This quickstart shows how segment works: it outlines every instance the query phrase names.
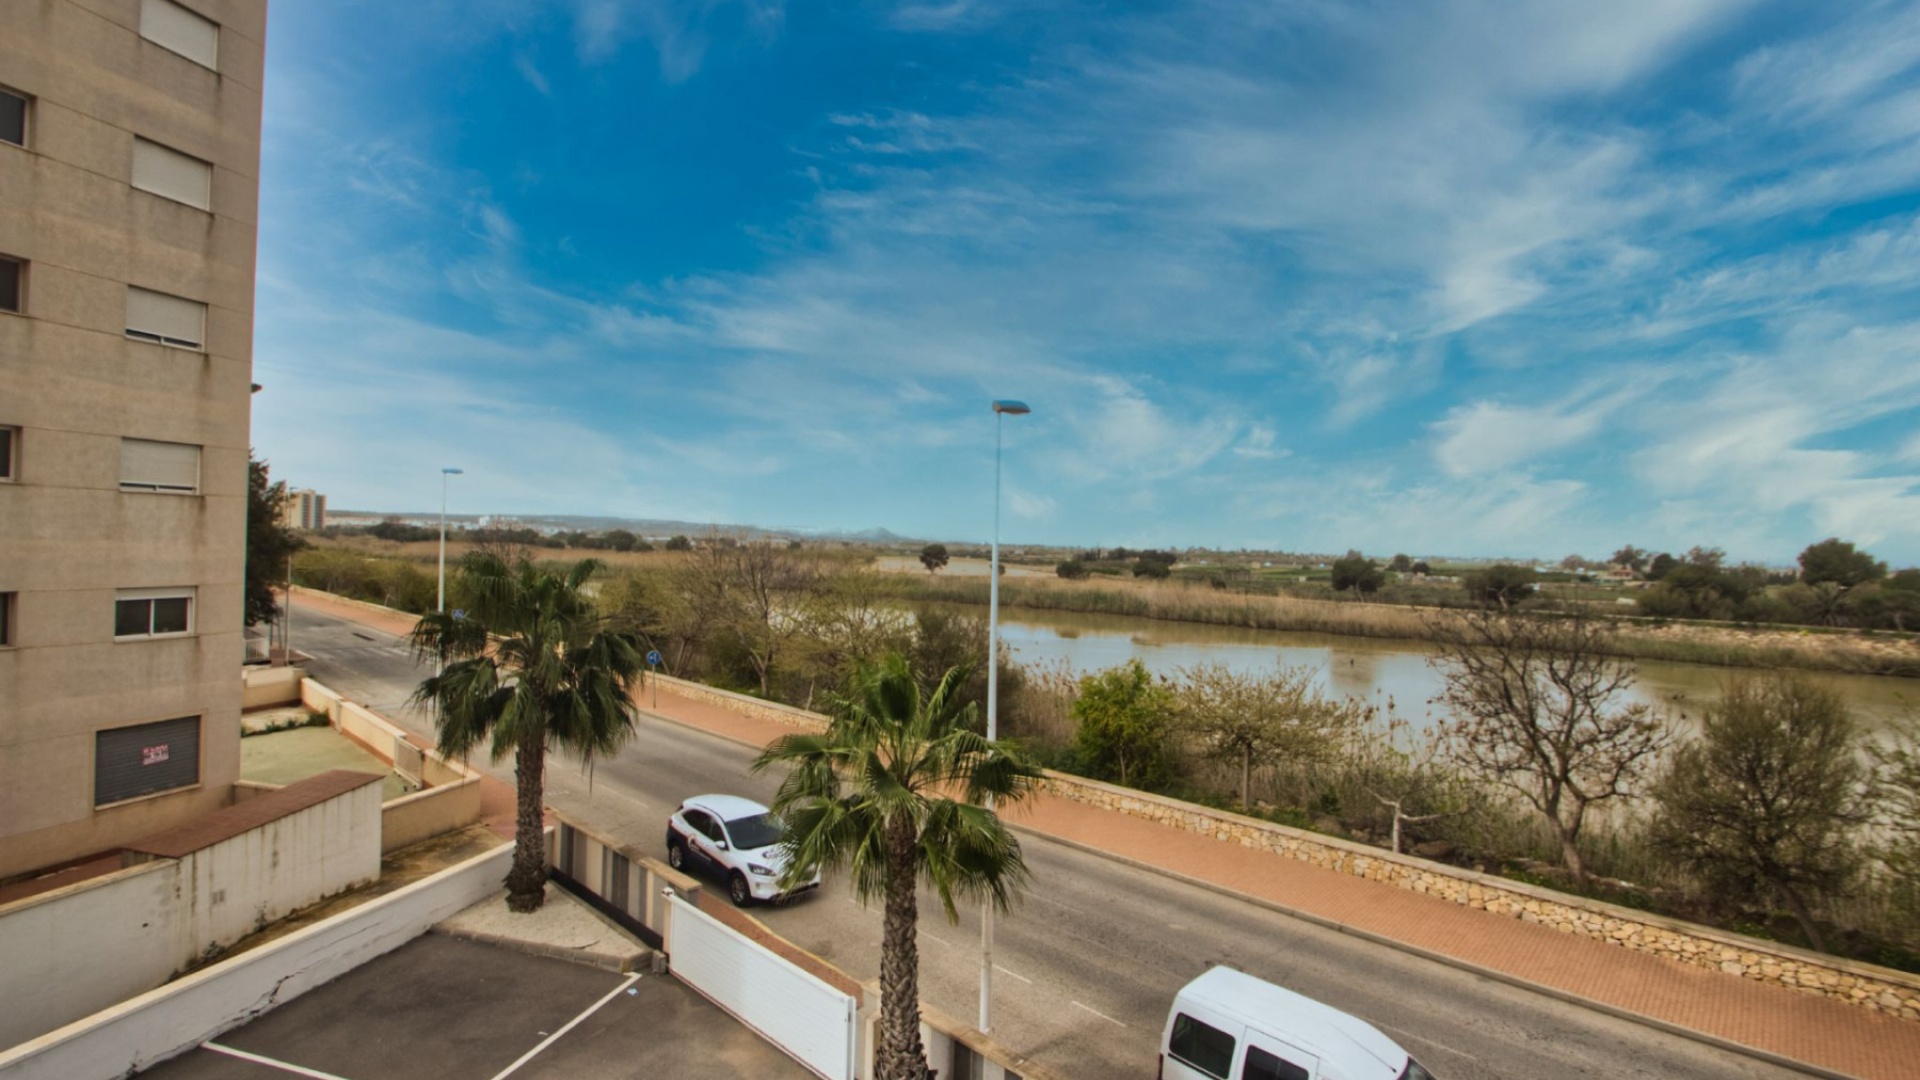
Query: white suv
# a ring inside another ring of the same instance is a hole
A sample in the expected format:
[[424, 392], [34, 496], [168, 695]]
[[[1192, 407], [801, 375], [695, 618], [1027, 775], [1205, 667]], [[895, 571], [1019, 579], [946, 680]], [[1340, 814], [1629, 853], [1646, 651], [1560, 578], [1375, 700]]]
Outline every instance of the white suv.
[[726, 879], [729, 897], [737, 907], [759, 901], [783, 899], [817, 888], [821, 880], [817, 870], [810, 881], [787, 893], [781, 893], [777, 882], [788, 861], [780, 845], [782, 827], [765, 806], [744, 798], [715, 794], [687, 799], [669, 819], [666, 838], [669, 865], [687, 872], [698, 866], [710, 869]]

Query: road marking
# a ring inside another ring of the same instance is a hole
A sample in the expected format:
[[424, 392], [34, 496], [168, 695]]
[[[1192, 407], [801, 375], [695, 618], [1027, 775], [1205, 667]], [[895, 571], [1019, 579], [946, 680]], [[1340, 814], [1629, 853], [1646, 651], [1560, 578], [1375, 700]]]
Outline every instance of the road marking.
[[493, 1077], [492, 1080], [502, 1080], [512, 1074], [610, 1001], [632, 986], [641, 978], [641, 973], [634, 973], [626, 980]]
[[996, 964], [994, 969], [1030, 985], [1032, 985], [1032, 980], [1008, 969], [1002, 966]]
[[335, 1074], [307, 1068], [261, 1055], [251, 1053], [209, 1041], [201, 1044], [202, 1048], [237, 1058], [316, 1080], [347, 1080]]
[[1127, 1024], [1090, 1007], [1076, 1000], [1070, 1002], [1071, 1004], [1084, 1010], [1100, 1018], [1123, 1028], [1129, 1028]]

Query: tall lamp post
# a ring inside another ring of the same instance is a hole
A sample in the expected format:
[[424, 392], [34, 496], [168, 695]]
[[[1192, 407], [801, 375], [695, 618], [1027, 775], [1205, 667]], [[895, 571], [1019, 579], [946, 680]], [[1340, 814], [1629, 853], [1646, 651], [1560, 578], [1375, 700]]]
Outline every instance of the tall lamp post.
[[[1027, 415], [1032, 411], [1025, 403], [1011, 400], [992, 401], [992, 409], [996, 416], [994, 492], [994, 508], [990, 571], [989, 646], [987, 681], [986, 734], [989, 741], [997, 739], [997, 627], [999, 563], [999, 537], [1001, 489], [1002, 429], [1005, 415]], [[983, 902], [982, 919], [980, 991], [978, 1030], [984, 1033], [991, 1031], [993, 910], [990, 902]], [[987, 805], [991, 811], [994, 802], [989, 794]]]
[[443, 613], [445, 609], [445, 587], [448, 478], [452, 475], [463, 475], [463, 469], [455, 467], [443, 467], [441, 471], [443, 482], [443, 495], [440, 525], [438, 587], [436, 611]]

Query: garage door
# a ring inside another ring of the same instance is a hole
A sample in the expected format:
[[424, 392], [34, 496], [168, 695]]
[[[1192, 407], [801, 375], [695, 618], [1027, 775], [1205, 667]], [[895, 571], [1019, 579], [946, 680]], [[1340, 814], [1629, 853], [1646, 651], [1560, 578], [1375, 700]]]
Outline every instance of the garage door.
[[670, 899], [666, 946], [672, 972], [811, 1070], [828, 1080], [854, 1080], [855, 998], [831, 986], [704, 913], [675, 894]]
[[96, 732], [95, 805], [103, 805], [198, 783], [200, 716], [193, 716]]

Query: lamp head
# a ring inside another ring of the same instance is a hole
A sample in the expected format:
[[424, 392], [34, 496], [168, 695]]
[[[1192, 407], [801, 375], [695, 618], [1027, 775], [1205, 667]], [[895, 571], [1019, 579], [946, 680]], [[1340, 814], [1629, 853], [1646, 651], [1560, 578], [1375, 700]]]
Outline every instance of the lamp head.
[[1023, 402], [1012, 400], [997, 400], [992, 402], [992, 409], [996, 414], [1021, 415], [1029, 414], [1031, 410], [1029, 406]]
[[463, 475], [464, 470], [456, 467], [446, 467], [441, 470], [443, 474], [450, 475]]

